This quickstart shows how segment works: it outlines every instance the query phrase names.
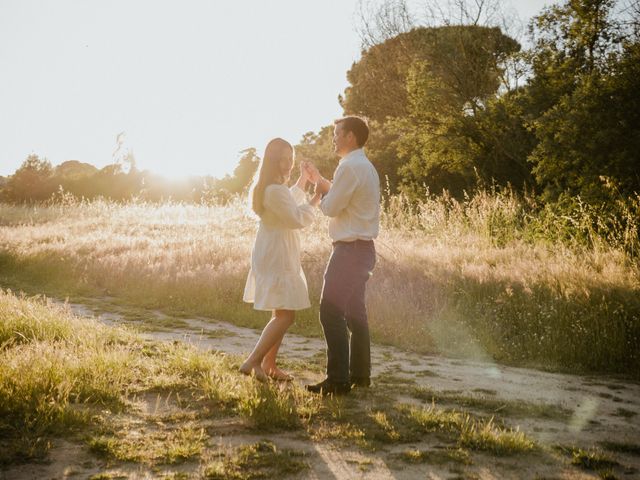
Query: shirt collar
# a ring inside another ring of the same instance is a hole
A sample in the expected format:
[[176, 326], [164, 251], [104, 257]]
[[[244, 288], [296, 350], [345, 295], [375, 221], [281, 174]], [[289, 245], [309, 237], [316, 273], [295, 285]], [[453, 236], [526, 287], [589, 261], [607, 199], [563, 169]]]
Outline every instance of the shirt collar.
[[339, 164], [349, 159], [354, 157], [363, 155], [363, 148], [360, 148], [353, 150], [348, 154], [344, 157], [339, 160]]

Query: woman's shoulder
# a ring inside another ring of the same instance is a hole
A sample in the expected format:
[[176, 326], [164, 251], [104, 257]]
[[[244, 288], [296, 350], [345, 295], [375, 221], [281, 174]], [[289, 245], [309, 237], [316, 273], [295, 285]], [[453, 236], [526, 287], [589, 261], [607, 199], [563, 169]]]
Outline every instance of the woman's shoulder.
[[272, 195], [279, 196], [289, 192], [289, 188], [285, 185], [283, 184], [269, 184], [265, 189], [265, 195]]
[[264, 195], [264, 203], [266, 207], [275, 208], [279, 208], [279, 206], [287, 202], [287, 196], [291, 196], [289, 190], [287, 186], [282, 184], [270, 184], [265, 188]]

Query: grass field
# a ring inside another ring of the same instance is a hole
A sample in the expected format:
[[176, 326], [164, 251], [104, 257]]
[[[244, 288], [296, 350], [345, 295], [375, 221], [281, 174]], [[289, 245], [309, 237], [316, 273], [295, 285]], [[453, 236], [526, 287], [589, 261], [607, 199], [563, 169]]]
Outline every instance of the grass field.
[[355, 400], [351, 403], [324, 401], [296, 384], [285, 386], [260, 384], [236, 372], [241, 359], [218, 352], [204, 352], [183, 343], [166, 344], [143, 340], [127, 329], [103, 326], [92, 320], [76, 317], [63, 306], [56, 306], [43, 299], [18, 297], [0, 290], [0, 346], [0, 448], [0, 465], [44, 459], [54, 437], [84, 442], [96, 456], [116, 461], [140, 463], [150, 465], [168, 465], [193, 460], [199, 461], [205, 478], [236, 478], [234, 472], [245, 468], [237, 462], [255, 462], [262, 456], [270, 457], [265, 465], [254, 467], [259, 470], [283, 469], [294, 472], [305, 468], [304, 459], [292, 452], [279, 452], [270, 441], [249, 446], [250, 452], [213, 452], [207, 447], [212, 421], [230, 417], [239, 419], [248, 430], [255, 429], [265, 432], [305, 430], [310, 438], [357, 438], [363, 447], [373, 448], [380, 443], [414, 441], [429, 432], [440, 432], [456, 448], [473, 451], [487, 451], [504, 454], [533, 451], [535, 443], [524, 434], [468, 412], [394, 403], [381, 392], [374, 409], [362, 411]]
[[[415, 389], [411, 384], [397, 382], [387, 375], [372, 389], [356, 390], [347, 398], [324, 398], [307, 393], [298, 382], [262, 384], [237, 372], [241, 358], [215, 350], [201, 350], [187, 343], [146, 340], [126, 327], [110, 327], [72, 313], [67, 306], [0, 290], [0, 461], [0, 472], [17, 479], [35, 478], [20, 467], [54, 464], [48, 457], [64, 446], [63, 466], [42, 478], [64, 470], [64, 476], [83, 475], [91, 480], [121, 478], [210, 479], [306, 478], [308, 472], [325, 472], [338, 457], [364, 475], [371, 470], [374, 478], [386, 478], [388, 473], [413, 478], [431, 472], [463, 478], [483, 478], [487, 471], [498, 478], [518, 472], [518, 478], [557, 478], [557, 474], [579, 479], [591, 472], [606, 478], [639, 470], [629, 465], [638, 453], [637, 443], [602, 442], [602, 447], [541, 443], [513, 422], [523, 418], [567, 422], [571, 413], [561, 409], [508, 401], [497, 404], [494, 399]], [[296, 373], [311, 369], [309, 361], [288, 360]]]
[[[567, 215], [547, 209], [532, 217], [525, 202], [508, 193], [482, 193], [461, 203], [446, 197], [432, 198], [413, 208], [398, 197], [388, 199], [381, 234], [377, 242], [378, 262], [369, 287], [367, 301], [374, 340], [421, 352], [433, 352], [557, 370], [622, 373], [636, 375], [640, 372], [640, 272], [637, 262], [637, 231], [628, 228], [613, 239], [595, 235], [592, 214], [579, 208]], [[124, 205], [101, 201], [35, 207], [0, 205], [0, 281], [5, 287], [71, 298], [106, 296], [119, 303], [163, 310], [174, 315], [198, 315], [227, 320], [243, 326], [263, 327], [267, 317], [241, 301], [256, 224], [241, 200], [225, 206], [132, 203]], [[317, 223], [302, 232], [303, 266], [308, 279], [313, 307], [300, 313], [292, 331], [312, 336], [320, 335], [317, 305], [323, 270], [330, 251], [325, 219], [318, 215]]]

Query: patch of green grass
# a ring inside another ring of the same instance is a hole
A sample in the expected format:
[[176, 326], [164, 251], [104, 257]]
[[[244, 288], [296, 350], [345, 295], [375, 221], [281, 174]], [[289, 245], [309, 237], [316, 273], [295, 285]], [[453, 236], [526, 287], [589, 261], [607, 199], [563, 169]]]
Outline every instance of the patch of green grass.
[[373, 461], [372, 460], [368, 458], [363, 458], [365, 459], [347, 459], [346, 462], [350, 464], [355, 464], [360, 472], [367, 472], [371, 469], [373, 465]]
[[566, 386], [562, 388], [564, 389], [564, 390], [572, 392], [585, 391], [584, 389], [572, 386]]
[[126, 475], [121, 474], [117, 473], [99, 473], [97, 474], [92, 475], [87, 479], [90, 480], [116, 480], [125, 479], [129, 477]]
[[619, 407], [613, 415], [616, 416], [626, 418], [631, 418], [636, 416], [638, 412]]
[[165, 315], [159, 312], [151, 311], [126, 303], [117, 303], [113, 301], [108, 302], [106, 301], [99, 306], [103, 313], [115, 314], [121, 317], [122, 321], [134, 327], [139, 331], [162, 331], [185, 330], [190, 330], [191, 326], [187, 321], [183, 319]]
[[0, 439], [0, 466], [4, 465], [26, 463], [30, 461], [38, 461], [44, 458], [51, 447], [51, 439], [45, 437], [37, 430], [32, 432], [27, 432], [20, 437], [14, 435], [8, 434], [7, 438]]
[[635, 455], [640, 456], [640, 444], [629, 443], [627, 442], [607, 441], [603, 441], [598, 443], [604, 448], [610, 451]]
[[509, 455], [529, 452], [535, 449], [535, 443], [522, 432], [498, 426], [491, 420], [484, 422], [478, 422], [467, 416], [464, 421], [460, 434], [459, 441], [459, 445], [473, 450], [487, 451], [499, 455]]
[[301, 418], [307, 418], [315, 414], [321, 407], [321, 398], [308, 392], [296, 384], [282, 384], [275, 382], [264, 383], [249, 381], [244, 383], [244, 389], [238, 400], [236, 409], [240, 415], [248, 420], [253, 427], [262, 430], [288, 430], [302, 428]]
[[556, 449], [571, 458], [571, 464], [587, 470], [599, 470], [620, 465], [619, 462], [598, 449], [584, 449], [572, 446], [557, 446]]
[[468, 451], [464, 449], [447, 447], [448, 448], [433, 450], [408, 449], [397, 455], [399, 459], [407, 463], [418, 464], [424, 463], [435, 464], [457, 463], [467, 465], [471, 464], [472, 461]]
[[366, 398], [370, 406], [363, 411], [361, 403], [351, 406], [345, 401], [331, 420], [349, 427], [342, 429], [332, 425], [332, 421], [327, 421], [328, 425], [322, 423], [322, 436], [342, 437], [346, 439], [353, 438], [360, 440], [360, 445], [367, 449], [373, 447], [372, 443], [383, 444], [408, 443], [418, 441], [426, 435], [436, 435], [454, 445], [475, 450], [482, 450], [501, 455], [528, 452], [535, 448], [535, 442], [521, 432], [502, 426], [491, 420], [480, 419], [468, 412], [439, 408], [433, 404], [427, 407], [419, 407], [407, 404], [394, 404], [391, 398], [379, 396]]
[[392, 369], [387, 369], [387, 371], [379, 374], [375, 379], [377, 384], [383, 386], [390, 386], [411, 384], [415, 383], [413, 379], [409, 377], [400, 375], [396, 373]]
[[207, 338], [212, 339], [217, 339], [229, 337], [236, 335], [234, 333], [226, 329], [222, 328], [217, 328], [215, 329], [209, 329], [204, 332], [204, 336]]
[[557, 419], [566, 419], [570, 417], [571, 411], [558, 405], [544, 404], [540, 404], [517, 400], [508, 400], [465, 395], [453, 392], [443, 391], [439, 392], [432, 389], [421, 386], [410, 388], [409, 393], [415, 398], [429, 402], [434, 401], [458, 405], [469, 408], [473, 408], [494, 414], [495, 413], [511, 416], [548, 418]]
[[256, 443], [239, 447], [230, 455], [218, 460], [211, 460], [204, 466], [203, 473], [204, 478], [208, 480], [248, 480], [262, 478], [280, 478], [301, 472], [308, 468], [308, 464], [304, 460], [306, 456], [304, 452], [287, 449], [280, 449], [272, 442], [264, 440]]
[[324, 352], [322, 352], [322, 360], [320, 361], [314, 360], [318, 357], [315, 355], [311, 361], [306, 360], [294, 359], [290, 357], [282, 357], [278, 359], [278, 366], [284, 370], [294, 374], [309, 373], [309, 372], [321, 374], [325, 372], [324, 356]]
[[149, 464], [174, 464], [200, 456], [204, 448], [207, 437], [204, 429], [183, 426], [175, 430], [161, 430], [153, 432], [141, 431], [129, 431], [126, 436], [101, 436], [89, 438], [88, 444], [91, 452], [108, 459], [126, 462], [133, 462]]
[[40, 457], [48, 450], [46, 436], [73, 432], [89, 424], [93, 409], [123, 410], [127, 404], [123, 394], [141, 371], [149, 371], [145, 362], [136, 353], [138, 346], [132, 334], [123, 329], [109, 328], [91, 321], [83, 321], [73, 315], [63, 306], [52, 304], [41, 298], [31, 299], [16, 297], [8, 292], [0, 291], [0, 336], [3, 340], [0, 356], [0, 419], [0, 435], [23, 443], [24, 452], [11, 458], [5, 457], [2, 462], [20, 461]]
[[385, 362], [389, 362], [394, 360], [393, 354], [392, 353], [388, 351], [384, 351], [383, 353], [382, 351], [382, 357]]
[[308, 430], [311, 437], [315, 439], [322, 439], [326, 438], [343, 440], [347, 443], [353, 443], [362, 448], [368, 450], [374, 449], [375, 445], [408, 441], [407, 435], [416, 438], [414, 433], [406, 429], [402, 418], [392, 407], [391, 398], [379, 392], [369, 395], [361, 394], [357, 390], [347, 397], [340, 397], [328, 398], [323, 401], [322, 406], [308, 424]]
[[420, 377], [439, 377], [441, 376], [437, 373], [427, 369], [417, 371], [413, 372], [413, 375]]
[[386, 442], [395, 442], [401, 439], [401, 436], [385, 411], [376, 411], [368, 412], [368, 416], [373, 420], [374, 424], [378, 427], [376, 432], [374, 434], [374, 439]]
[[463, 413], [453, 410], [441, 409], [432, 404], [427, 407], [418, 408], [414, 406], [402, 405], [398, 405], [398, 410], [404, 413], [411, 423], [422, 432], [426, 433], [441, 432], [449, 434], [460, 431], [463, 419]]
[[112, 453], [113, 458], [149, 458], [171, 463], [193, 454], [193, 445], [197, 445], [190, 430], [177, 429], [162, 439], [151, 436], [144, 439], [152, 443], [164, 442], [164, 453], [141, 453], [137, 443], [123, 432], [102, 437], [96, 435], [103, 427], [112, 425], [116, 414], [130, 410], [138, 397], [156, 391], [168, 391], [172, 396], [172, 403], [180, 407], [201, 403], [199, 411], [206, 412], [209, 405], [214, 404], [220, 410], [232, 413], [239, 400], [245, 380], [236, 373], [235, 359], [218, 353], [201, 351], [192, 346], [178, 342], [173, 344], [144, 341], [126, 329], [103, 326], [92, 319], [75, 317], [65, 306], [52, 304], [41, 298], [21, 298], [0, 290], [0, 334], [5, 339], [0, 351], [0, 444], [0, 461], [3, 465], [45, 458], [53, 437], [71, 437], [83, 432], [92, 437], [94, 449]]
[[441, 409], [432, 404], [428, 407], [417, 408], [414, 406], [400, 405], [399, 409], [405, 413], [415, 426], [426, 433], [437, 432], [443, 433], [456, 442], [458, 446], [474, 450], [488, 451], [495, 454], [504, 455], [529, 452], [535, 449], [536, 443], [522, 432], [496, 424], [492, 418], [488, 420], [478, 418], [467, 412]]
[[472, 390], [474, 391], [472, 392], [488, 395], [495, 396], [497, 395], [497, 391], [492, 389], [477, 388]]
[[335, 440], [340, 440], [347, 444], [354, 444], [364, 448], [369, 448], [370, 446], [369, 442], [366, 438], [365, 431], [349, 422], [328, 422], [324, 421], [315, 426], [310, 433], [313, 440], [324, 440], [328, 439]]
[[618, 391], [625, 390], [627, 387], [625, 385], [619, 384], [607, 384], [606, 387], [611, 390]]
[[306, 357], [306, 362], [314, 364], [323, 367], [326, 365], [326, 352], [322, 350], [319, 350], [312, 355], [308, 357]]
[[188, 480], [194, 477], [188, 473], [184, 472], [172, 472], [172, 473], [165, 475], [163, 475], [162, 480]]
[[618, 480], [618, 478], [613, 472], [609, 471], [602, 471], [598, 472], [599, 477], [603, 480]]

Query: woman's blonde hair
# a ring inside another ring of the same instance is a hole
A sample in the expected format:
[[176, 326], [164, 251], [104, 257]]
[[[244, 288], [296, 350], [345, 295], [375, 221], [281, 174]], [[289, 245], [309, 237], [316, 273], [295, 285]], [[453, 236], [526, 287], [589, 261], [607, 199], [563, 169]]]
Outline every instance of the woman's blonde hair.
[[288, 180], [288, 171], [283, 171], [282, 165], [282, 161], [287, 160], [293, 163], [294, 155], [293, 145], [281, 138], [275, 138], [268, 143], [256, 174], [255, 180], [250, 192], [250, 204], [253, 211], [260, 217], [264, 211], [264, 207], [263, 203], [265, 190], [268, 185], [275, 184], [282, 184]]

